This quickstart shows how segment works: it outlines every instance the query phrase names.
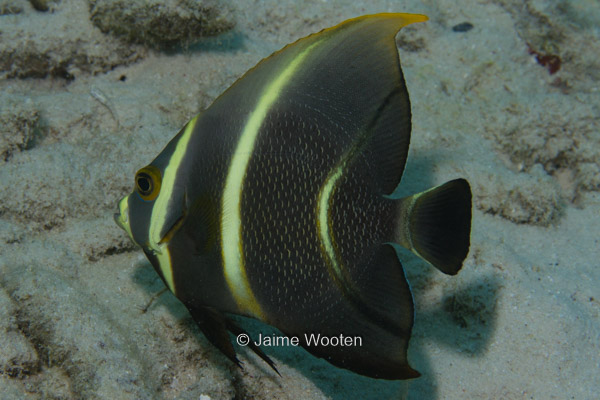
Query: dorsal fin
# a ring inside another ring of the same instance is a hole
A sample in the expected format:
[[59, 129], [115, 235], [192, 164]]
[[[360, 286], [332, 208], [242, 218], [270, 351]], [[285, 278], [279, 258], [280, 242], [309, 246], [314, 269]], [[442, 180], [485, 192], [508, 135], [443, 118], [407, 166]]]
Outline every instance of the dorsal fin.
[[[323, 168], [330, 168], [360, 141], [359, 156], [352, 160], [368, 171], [382, 193], [391, 194], [399, 183], [407, 156], [411, 127], [410, 103], [401, 68], [395, 38], [397, 33], [403, 26], [428, 19], [423, 15], [384, 13], [355, 18], [297, 41], [263, 60], [250, 70], [215, 101], [206, 113], [221, 117], [230, 115], [232, 109], [238, 110], [243, 117], [241, 135], [247, 137], [248, 148], [235, 150], [266, 154], [303, 154], [307, 142], [319, 145], [333, 164], [324, 163]], [[277, 141], [276, 132], [280, 129], [291, 129], [298, 131], [298, 143]], [[301, 127], [288, 125], [292, 117], [299, 123]], [[259, 125], [261, 132], [255, 135], [246, 133], [255, 131]]]

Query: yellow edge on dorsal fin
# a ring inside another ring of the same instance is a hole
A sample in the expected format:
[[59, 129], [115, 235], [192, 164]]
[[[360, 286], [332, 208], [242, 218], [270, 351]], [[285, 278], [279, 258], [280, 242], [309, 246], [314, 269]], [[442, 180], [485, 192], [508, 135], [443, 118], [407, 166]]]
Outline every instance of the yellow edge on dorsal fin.
[[398, 30], [410, 24], [428, 21], [430, 19], [425, 15], [421, 14], [401, 13], [379, 13], [373, 14], [364, 15], [348, 19], [332, 27], [325, 28], [318, 32], [313, 33], [307, 36], [300, 38], [293, 42], [274, 52], [260, 61], [253, 67], [248, 70], [218, 97], [222, 97], [235, 86], [237, 82], [241, 80], [253, 71], [257, 69], [266, 61], [283, 52], [287, 49], [295, 45], [301, 41], [312, 37], [338, 28], [351, 23], [365, 19], [381, 17], [385, 16], [403, 19], [402, 23], [398, 28]]

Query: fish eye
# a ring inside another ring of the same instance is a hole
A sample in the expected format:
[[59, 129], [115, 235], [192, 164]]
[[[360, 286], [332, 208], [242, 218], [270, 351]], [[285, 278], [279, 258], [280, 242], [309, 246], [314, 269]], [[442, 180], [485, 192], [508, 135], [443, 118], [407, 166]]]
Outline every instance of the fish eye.
[[151, 166], [147, 166], [137, 171], [135, 178], [135, 190], [144, 201], [153, 201], [158, 195], [160, 191], [161, 181], [161, 174], [157, 167]]

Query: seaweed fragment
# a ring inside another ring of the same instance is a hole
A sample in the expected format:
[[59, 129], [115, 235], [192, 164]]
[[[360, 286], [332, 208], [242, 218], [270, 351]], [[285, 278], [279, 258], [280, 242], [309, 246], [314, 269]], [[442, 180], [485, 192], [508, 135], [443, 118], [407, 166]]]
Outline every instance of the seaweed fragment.
[[541, 65], [547, 68], [551, 76], [560, 69], [562, 61], [559, 55], [553, 54], [549, 54], [540, 52], [535, 50], [530, 46], [528, 46], [528, 53], [535, 56], [536, 61]]

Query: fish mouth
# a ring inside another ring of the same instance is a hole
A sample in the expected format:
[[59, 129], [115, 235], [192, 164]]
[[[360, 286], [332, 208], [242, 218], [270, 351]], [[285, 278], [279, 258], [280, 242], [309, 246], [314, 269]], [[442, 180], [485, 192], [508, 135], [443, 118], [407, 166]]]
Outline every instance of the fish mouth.
[[113, 218], [116, 224], [123, 229], [125, 229], [124, 228], [121, 221], [121, 214], [119, 213], [114, 213], [113, 216]]
[[119, 212], [113, 215], [115, 222], [119, 227], [125, 231], [133, 242], [137, 244], [133, 237], [129, 221], [128, 203], [129, 195], [120, 200], [119, 205], [118, 203]]

